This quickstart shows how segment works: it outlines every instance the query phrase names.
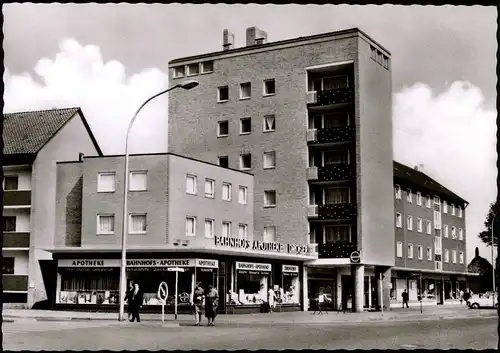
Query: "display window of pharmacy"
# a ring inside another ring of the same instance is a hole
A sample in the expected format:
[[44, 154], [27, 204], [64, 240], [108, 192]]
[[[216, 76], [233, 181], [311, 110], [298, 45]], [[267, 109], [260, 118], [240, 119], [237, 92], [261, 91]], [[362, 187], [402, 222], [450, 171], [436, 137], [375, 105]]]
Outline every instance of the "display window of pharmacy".
[[202, 288], [204, 289], [205, 293], [208, 293], [208, 289], [209, 285], [211, 285], [218, 290], [219, 286], [218, 283], [219, 265], [218, 260], [202, 260], [198, 259], [197, 262], [195, 272], [195, 283], [200, 283]]
[[227, 299], [227, 304], [232, 305], [260, 305], [264, 302], [267, 302], [267, 297], [272, 271], [272, 267], [270, 263], [235, 262], [235, 266], [234, 283]]
[[299, 297], [300, 289], [299, 270], [299, 266], [295, 265], [289, 265], [281, 264], [275, 266], [273, 288], [276, 295], [278, 304], [287, 305], [299, 305], [300, 303]]

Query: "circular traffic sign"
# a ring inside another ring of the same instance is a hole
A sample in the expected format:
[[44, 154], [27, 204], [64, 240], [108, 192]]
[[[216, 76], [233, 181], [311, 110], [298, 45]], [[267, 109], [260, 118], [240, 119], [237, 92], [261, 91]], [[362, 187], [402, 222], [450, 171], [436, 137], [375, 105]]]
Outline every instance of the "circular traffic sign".
[[166, 282], [161, 282], [159, 286], [158, 292], [157, 294], [159, 298], [162, 302], [165, 302], [168, 296], [168, 286]]
[[184, 292], [180, 294], [179, 295], [179, 301], [183, 303], [185, 303], [189, 301], [189, 294], [185, 292]]
[[354, 251], [350, 254], [350, 258], [351, 262], [355, 263], [359, 263], [360, 261], [360, 253], [358, 251]]

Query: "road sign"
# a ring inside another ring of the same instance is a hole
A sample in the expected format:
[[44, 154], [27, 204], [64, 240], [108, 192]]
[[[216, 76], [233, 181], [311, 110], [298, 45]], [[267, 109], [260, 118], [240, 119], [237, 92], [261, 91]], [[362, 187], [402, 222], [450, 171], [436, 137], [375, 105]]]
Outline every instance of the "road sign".
[[162, 307], [162, 324], [164, 321], [164, 309], [168, 295], [168, 286], [166, 282], [161, 282], [159, 286], [157, 294], [159, 299], [160, 299]]
[[168, 268], [168, 271], [183, 272], [186, 270], [184, 268], [174, 267], [172, 268]]
[[174, 271], [176, 276], [175, 283], [175, 296], [174, 306], [175, 320], [177, 320], [177, 315], [178, 317], [177, 311], [178, 293], [178, 273], [180, 272], [184, 272], [185, 270], [184, 268], [174, 267], [172, 268], [168, 268], [168, 271]]
[[353, 263], [359, 263], [360, 261], [360, 253], [357, 251], [353, 251], [350, 255], [350, 261]]

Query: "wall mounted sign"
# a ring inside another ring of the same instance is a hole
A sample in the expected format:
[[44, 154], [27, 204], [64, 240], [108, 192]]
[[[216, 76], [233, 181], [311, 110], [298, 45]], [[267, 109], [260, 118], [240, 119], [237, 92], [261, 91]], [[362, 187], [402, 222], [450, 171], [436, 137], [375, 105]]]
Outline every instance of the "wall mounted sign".
[[258, 271], [271, 272], [271, 264], [261, 263], [238, 262], [236, 262], [236, 263], [236, 270]]
[[282, 268], [282, 272], [293, 273], [299, 273], [299, 266], [293, 265], [283, 265]]
[[220, 247], [226, 247], [238, 249], [258, 251], [265, 251], [282, 253], [295, 254], [310, 254], [310, 250], [308, 245], [286, 244], [281, 243], [277, 242], [266, 242], [255, 240], [254, 241], [236, 238], [223, 237], [215, 236], [214, 238], [215, 242], [215, 246]]
[[350, 255], [350, 259], [351, 263], [359, 263], [360, 261], [360, 253], [357, 251], [353, 251]]
[[196, 267], [211, 268], [218, 268], [219, 266], [218, 260], [212, 260], [200, 259], [196, 259]]
[[[127, 259], [127, 268], [159, 268], [182, 267], [218, 268], [219, 264], [218, 260], [198, 259]], [[58, 267], [71, 268], [99, 268], [120, 267], [121, 263], [121, 259], [100, 259], [96, 260], [58, 260]]]

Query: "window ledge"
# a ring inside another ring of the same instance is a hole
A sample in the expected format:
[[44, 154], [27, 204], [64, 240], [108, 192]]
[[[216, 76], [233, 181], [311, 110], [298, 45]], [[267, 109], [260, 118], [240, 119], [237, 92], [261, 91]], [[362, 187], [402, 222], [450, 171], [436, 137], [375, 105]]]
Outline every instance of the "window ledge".
[[265, 94], [264, 92], [263, 97], [271, 97], [277, 95], [275, 93], [267, 94]]
[[96, 233], [97, 236], [113, 235], [116, 233], [113, 232], [111, 233]]
[[187, 196], [188, 195], [196, 196], [198, 194], [196, 192], [192, 193], [190, 192], [186, 192]]
[[217, 138], [225, 138], [229, 136], [228, 134], [224, 135], [217, 135]]
[[215, 197], [215, 195], [206, 195], [205, 193], [205, 198], [207, 198], [214, 199]]
[[197, 235], [195, 234], [190, 234], [186, 233], [186, 236], [190, 237], [194, 237]]
[[247, 100], [251, 99], [251, 97], [240, 97], [239, 100]]
[[243, 135], [248, 135], [252, 133], [250, 132], [241, 132], [238, 134]]
[[264, 167], [262, 168], [266, 170], [269, 169], [276, 169], [276, 166], [270, 166], [268, 167]]
[[193, 74], [188, 74], [187, 77], [189, 77], [198, 76], [199, 74], [200, 73], [195, 73]]
[[277, 206], [275, 205], [265, 205], [264, 208], [274, 208]]
[[139, 189], [135, 190], [129, 190], [129, 192], [145, 192], [149, 190], [146, 189]]
[[173, 76], [173, 79], [178, 79], [186, 77], [183, 75], [181, 76]]
[[98, 189], [97, 193], [112, 193], [116, 192], [116, 190], [108, 191], [99, 191]]
[[143, 235], [147, 234], [147, 232], [129, 232], [128, 235]]
[[273, 132], [276, 130], [274, 129], [272, 130], [263, 130], [264, 133], [268, 133]]
[[226, 103], [230, 100], [218, 100], [217, 103]]

